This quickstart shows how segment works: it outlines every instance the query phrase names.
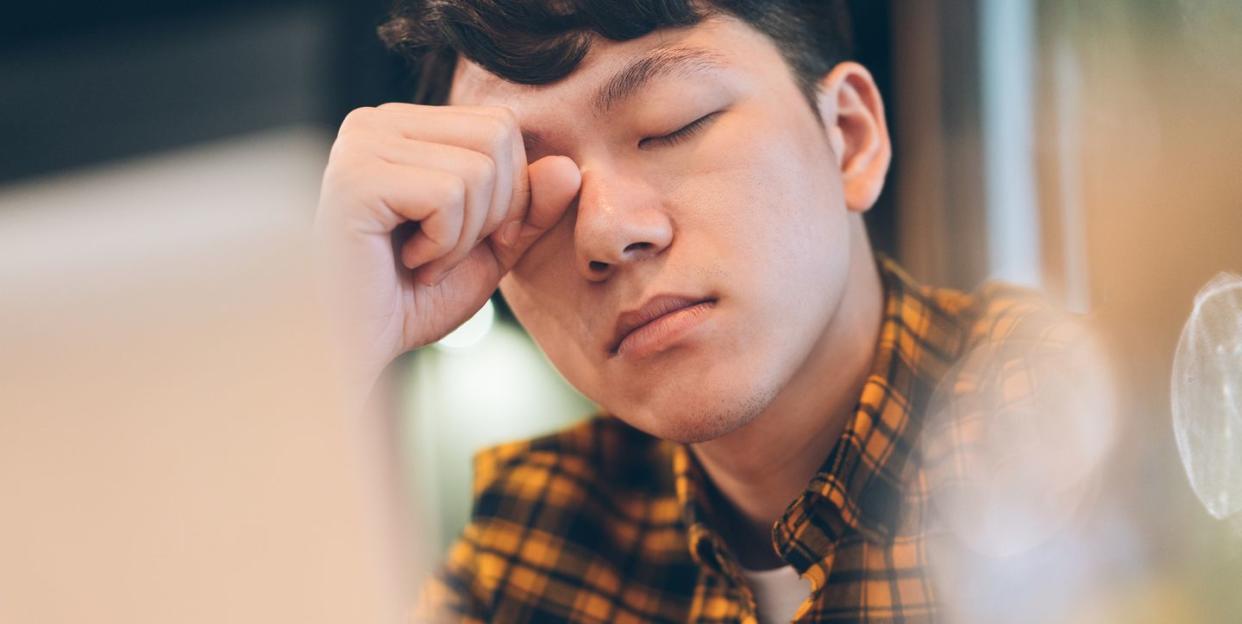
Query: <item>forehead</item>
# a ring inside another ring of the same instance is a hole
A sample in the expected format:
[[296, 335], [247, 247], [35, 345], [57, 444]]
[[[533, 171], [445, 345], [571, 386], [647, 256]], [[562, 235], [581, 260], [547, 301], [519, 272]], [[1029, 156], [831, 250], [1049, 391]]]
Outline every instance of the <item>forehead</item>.
[[500, 105], [510, 107], [522, 117], [522, 112], [535, 113], [554, 104], [589, 103], [600, 109], [600, 98], [606, 99], [608, 81], [637, 60], [667, 51], [674, 56], [689, 54], [698, 57], [680, 65], [683, 70], [708, 69], [710, 64], [720, 69], [744, 70], [775, 58], [779, 62], [779, 55], [765, 37], [741, 21], [727, 16], [710, 16], [692, 27], [659, 29], [641, 38], [620, 42], [595, 37], [585, 58], [569, 75], [557, 82], [546, 85], [525, 85], [509, 82], [489, 72], [474, 62], [461, 58], [457, 65], [448, 101], [451, 105]]

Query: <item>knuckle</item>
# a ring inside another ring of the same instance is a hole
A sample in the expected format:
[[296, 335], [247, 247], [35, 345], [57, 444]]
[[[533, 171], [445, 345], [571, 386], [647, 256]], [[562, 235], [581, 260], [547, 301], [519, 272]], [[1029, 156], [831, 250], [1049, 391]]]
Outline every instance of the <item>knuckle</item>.
[[351, 110], [345, 117], [341, 125], [340, 132], [343, 133], [358, 127], [368, 125], [374, 117], [378, 109], [371, 107], [364, 106]]
[[509, 126], [517, 126], [517, 119], [512, 109], [504, 106], [496, 106], [486, 106], [482, 107], [483, 111], [488, 115]]
[[351, 133], [343, 128], [332, 145], [329, 154], [328, 166], [337, 170], [350, 168], [356, 149], [356, 142]]
[[479, 122], [482, 127], [482, 132], [485, 136], [487, 145], [491, 146], [500, 141], [505, 140], [510, 131], [509, 127], [502, 121], [494, 117], [489, 116], [480, 119]]
[[465, 202], [466, 192], [466, 182], [460, 177], [453, 175], [444, 175], [437, 178], [435, 193], [437, 206], [446, 207], [454, 207], [459, 208], [463, 206]]
[[481, 186], [490, 184], [496, 173], [496, 165], [490, 156], [476, 152], [471, 152], [467, 162], [468, 174], [470, 180], [474, 185]]
[[451, 234], [441, 236], [428, 232], [426, 235], [431, 242], [433, 248], [438, 255], [442, 256], [449, 253], [455, 248], [457, 241], [455, 237]]
[[498, 162], [502, 162], [511, 152], [511, 148], [513, 137], [512, 132], [506, 132], [491, 134], [487, 142], [486, 148], [493, 159]]
[[489, 130], [494, 134], [511, 136], [517, 133], [520, 125], [515, 113], [510, 108], [493, 106], [485, 108], [485, 113], [490, 121]]

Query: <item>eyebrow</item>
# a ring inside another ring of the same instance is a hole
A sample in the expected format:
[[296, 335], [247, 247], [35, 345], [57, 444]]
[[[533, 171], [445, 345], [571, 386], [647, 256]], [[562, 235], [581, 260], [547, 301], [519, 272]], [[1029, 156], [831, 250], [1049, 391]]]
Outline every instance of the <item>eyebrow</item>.
[[724, 68], [725, 64], [723, 57], [715, 52], [700, 48], [686, 47], [655, 48], [616, 73], [597, 90], [593, 99], [594, 108], [598, 114], [605, 114], [618, 104], [631, 97], [642, 87], [655, 78], [671, 75], [687, 76]]
[[[673, 75], [686, 76], [703, 73], [724, 68], [726, 64], [724, 58], [716, 52], [697, 47], [666, 47], [654, 49], [634, 60], [617, 72], [599, 87], [592, 98], [592, 105], [597, 115], [606, 114], [622, 102], [632, 97], [644, 86], [656, 78]], [[545, 141], [536, 131], [523, 131], [523, 139], [528, 153], [540, 147]]]

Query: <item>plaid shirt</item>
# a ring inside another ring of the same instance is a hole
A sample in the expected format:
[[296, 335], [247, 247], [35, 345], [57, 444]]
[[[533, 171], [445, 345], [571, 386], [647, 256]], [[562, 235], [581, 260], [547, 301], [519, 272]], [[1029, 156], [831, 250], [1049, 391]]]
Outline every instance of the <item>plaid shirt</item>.
[[[419, 619], [479, 622], [757, 622], [756, 604], [739, 565], [712, 524], [703, 473], [686, 446], [650, 437], [609, 416], [598, 416], [565, 431], [529, 441], [506, 444], [481, 452], [475, 459], [474, 507], [471, 520], [450, 552], [443, 569], [425, 588]], [[928, 570], [927, 474], [916, 449], [922, 415], [939, 380], [968, 348], [1005, 341], [1041, 306], [1029, 293], [1000, 285], [987, 285], [972, 295], [916, 285], [892, 260], [879, 259], [885, 294], [884, 315], [874, 362], [851, 421], [802, 495], [792, 502], [772, 530], [773, 548], [810, 583], [811, 593], [794, 618], [804, 622], [930, 622], [940, 611]]]

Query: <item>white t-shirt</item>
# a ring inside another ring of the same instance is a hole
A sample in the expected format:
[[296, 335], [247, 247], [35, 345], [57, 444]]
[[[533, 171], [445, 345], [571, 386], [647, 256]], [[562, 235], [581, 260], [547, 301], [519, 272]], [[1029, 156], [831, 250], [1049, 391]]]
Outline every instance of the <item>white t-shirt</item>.
[[798, 609], [811, 593], [809, 581], [801, 579], [791, 565], [770, 570], [756, 571], [743, 569], [744, 574], [748, 580], [755, 598], [760, 624], [789, 623]]

